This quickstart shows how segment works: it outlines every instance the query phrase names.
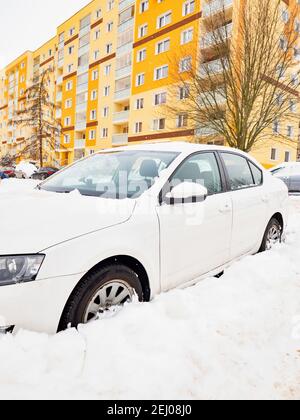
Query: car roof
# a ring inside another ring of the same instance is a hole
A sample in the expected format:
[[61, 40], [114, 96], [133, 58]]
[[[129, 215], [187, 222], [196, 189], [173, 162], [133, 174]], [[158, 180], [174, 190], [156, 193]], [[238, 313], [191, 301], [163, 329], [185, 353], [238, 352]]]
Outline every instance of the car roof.
[[223, 146], [209, 145], [199, 144], [186, 142], [182, 142], [154, 142], [144, 143], [136, 145], [123, 146], [116, 148], [103, 150], [99, 153], [114, 151], [138, 150], [145, 151], [165, 152], [190, 153], [201, 151], [221, 150], [222, 151], [233, 151], [241, 154], [248, 155], [240, 150]]

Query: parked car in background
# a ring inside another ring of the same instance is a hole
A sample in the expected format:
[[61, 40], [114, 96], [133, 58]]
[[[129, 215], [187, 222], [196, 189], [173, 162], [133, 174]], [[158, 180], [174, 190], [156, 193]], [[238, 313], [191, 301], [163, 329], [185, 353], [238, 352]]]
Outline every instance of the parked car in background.
[[31, 177], [33, 173], [35, 173], [38, 169], [34, 164], [30, 162], [23, 161], [16, 165], [16, 177], [18, 178], [27, 179]]
[[3, 179], [1, 180], [5, 179], [9, 178], [8, 177], [3, 171], [2, 172], [0, 168], [0, 180]]
[[[77, 162], [39, 184], [35, 191], [14, 197], [13, 206], [7, 194], [1, 197], [0, 242], [0, 330], [10, 330], [13, 326], [51, 333], [94, 320], [113, 306], [119, 306], [138, 297], [140, 301], [148, 301], [160, 293], [176, 288], [188, 287], [207, 277], [220, 274], [228, 265], [244, 256], [271, 249], [276, 244], [280, 242], [287, 223], [288, 205], [288, 190], [280, 180], [273, 176], [247, 154], [230, 148], [175, 142], [132, 146], [100, 152]], [[16, 241], [15, 232], [22, 232]]]
[[57, 172], [58, 172], [58, 170], [57, 168], [49, 167], [45, 167], [38, 169], [33, 175], [32, 173], [31, 179], [38, 180], [44, 180], [48, 178]]
[[14, 167], [2, 167], [1, 169], [0, 167], [0, 172], [2, 172], [9, 178], [16, 178], [16, 174], [15, 169]]
[[300, 162], [291, 162], [287, 163], [284, 163], [273, 168], [270, 171], [273, 176], [282, 180], [287, 186], [290, 193], [300, 193]]

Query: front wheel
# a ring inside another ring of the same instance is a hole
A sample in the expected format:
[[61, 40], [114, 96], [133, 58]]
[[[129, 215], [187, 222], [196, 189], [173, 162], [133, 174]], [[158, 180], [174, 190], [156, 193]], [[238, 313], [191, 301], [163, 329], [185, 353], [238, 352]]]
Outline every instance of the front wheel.
[[276, 218], [272, 218], [267, 227], [263, 240], [261, 247], [259, 252], [262, 252], [267, 251], [272, 249], [276, 244], [281, 243], [283, 230], [281, 225]]
[[69, 326], [76, 327], [80, 324], [85, 324], [97, 319], [100, 314], [115, 306], [122, 306], [127, 302], [131, 302], [136, 294], [141, 302], [143, 299], [143, 292], [141, 284], [138, 277], [134, 271], [123, 265], [115, 264], [104, 267], [87, 276], [81, 281], [72, 294], [67, 304], [62, 317], [59, 328], [60, 331], [68, 328]]

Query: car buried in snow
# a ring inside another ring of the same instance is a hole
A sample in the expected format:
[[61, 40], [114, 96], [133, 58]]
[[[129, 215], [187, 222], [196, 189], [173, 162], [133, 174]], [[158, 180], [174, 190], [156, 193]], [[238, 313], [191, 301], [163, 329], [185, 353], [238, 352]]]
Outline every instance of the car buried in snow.
[[3, 331], [21, 328], [52, 333], [93, 321], [112, 307], [122, 305], [137, 296], [140, 301], [148, 301], [160, 293], [192, 285], [206, 277], [220, 274], [229, 264], [241, 257], [270, 249], [281, 240], [287, 221], [288, 192], [286, 186], [248, 155], [230, 148], [173, 142], [131, 146], [100, 152], [76, 162], [40, 184], [37, 189], [13, 196], [3, 192], [1, 197], [0, 242], [0, 326]]

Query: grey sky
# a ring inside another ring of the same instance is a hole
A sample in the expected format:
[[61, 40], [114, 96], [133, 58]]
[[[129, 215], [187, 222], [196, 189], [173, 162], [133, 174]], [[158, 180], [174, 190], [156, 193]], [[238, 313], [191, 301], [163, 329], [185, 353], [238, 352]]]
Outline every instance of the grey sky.
[[56, 27], [62, 23], [82, 7], [89, 3], [89, 0], [52, 0], [48, 1], [44, 0], [0, 0], [0, 68], [2, 68], [13, 60], [27, 50], [32, 50], [36, 49], [53, 36], [56, 34]]

